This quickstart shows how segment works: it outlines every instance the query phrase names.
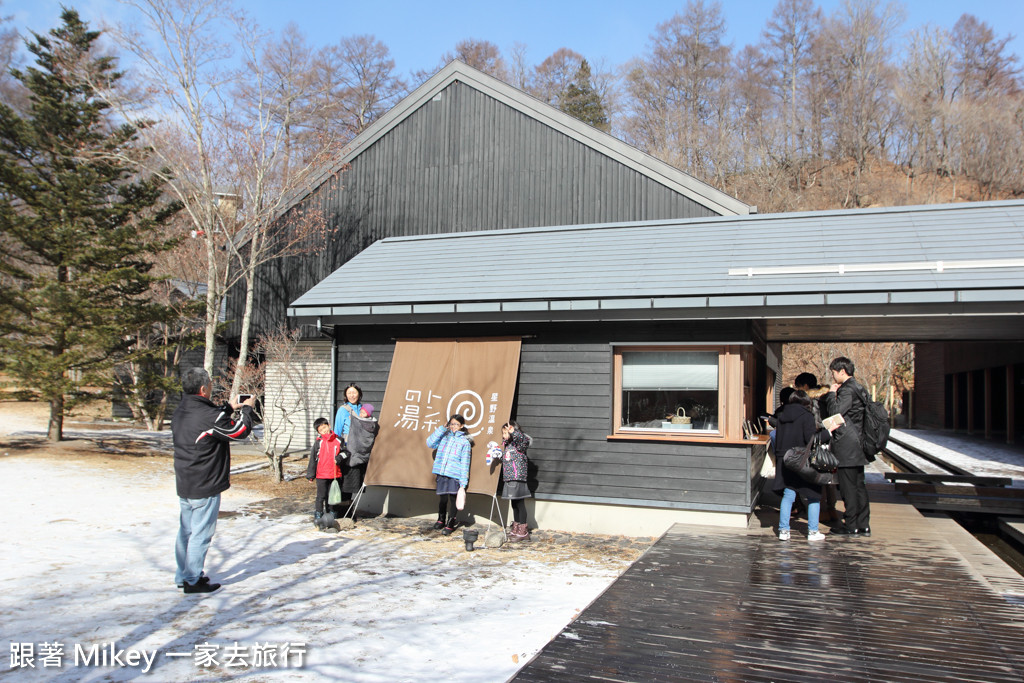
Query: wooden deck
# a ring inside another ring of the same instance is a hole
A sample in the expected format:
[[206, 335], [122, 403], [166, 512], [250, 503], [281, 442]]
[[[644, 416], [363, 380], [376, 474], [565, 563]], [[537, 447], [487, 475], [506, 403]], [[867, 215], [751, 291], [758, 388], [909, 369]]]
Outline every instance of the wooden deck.
[[793, 540], [781, 543], [774, 535], [778, 512], [768, 511], [742, 530], [676, 525], [602, 595], [516, 675], [515, 681], [863, 681], [1024, 681], [1024, 581], [947, 516], [919, 512], [888, 485], [870, 487], [873, 535], [869, 538], [828, 537], [824, 542], [807, 543], [805, 519], [793, 523]]

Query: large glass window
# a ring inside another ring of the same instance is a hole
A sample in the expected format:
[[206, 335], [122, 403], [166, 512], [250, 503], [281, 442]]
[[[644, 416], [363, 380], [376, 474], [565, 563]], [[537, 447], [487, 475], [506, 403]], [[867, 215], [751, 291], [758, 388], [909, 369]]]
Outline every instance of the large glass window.
[[678, 436], [720, 433], [720, 353], [716, 350], [624, 350], [619, 353], [621, 360], [619, 414], [619, 431], [657, 431]]

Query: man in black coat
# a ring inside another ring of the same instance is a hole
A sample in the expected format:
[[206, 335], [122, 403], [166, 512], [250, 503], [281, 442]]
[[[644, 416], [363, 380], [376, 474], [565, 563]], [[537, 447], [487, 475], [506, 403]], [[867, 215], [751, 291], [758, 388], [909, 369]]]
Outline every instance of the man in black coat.
[[831, 449], [839, 463], [836, 479], [845, 509], [843, 523], [832, 530], [833, 534], [856, 536], [870, 536], [869, 517], [869, 505], [864, 472], [864, 468], [868, 463], [862, 448], [861, 437], [865, 407], [863, 398], [864, 390], [854, 378], [855, 367], [852, 361], [845, 357], [837, 357], [828, 365], [834, 381], [824, 399], [827, 416], [841, 414], [845, 423], [831, 430]]
[[[254, 396], [240, 403], [229, 402], [219, 407], [211, 402], [212, 384], [209, 374], [203, 368], [191, 368], [182, 374], [183, 397], [172, 417], [172, 430], [176, 487], [180, 505], [180, 523], [175, 549], [176, 567], [176, 582], [186, 594], [214, 592], [221, 584], [211, 583], [203, 571], [206, 555], [215, 531], [220, 504], [221, 493], [229, 488], [230, 442], [246, 438], [251, 431]], [[240, 410], [240, 417], [237, 421], [233, 419], [233, 413]]]

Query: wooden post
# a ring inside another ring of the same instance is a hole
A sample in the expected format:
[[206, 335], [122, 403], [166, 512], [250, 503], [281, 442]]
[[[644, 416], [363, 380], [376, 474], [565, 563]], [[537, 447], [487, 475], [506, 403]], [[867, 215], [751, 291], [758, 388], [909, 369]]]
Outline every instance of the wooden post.
[[1015, 395], [1015, 374], [1013, 365], [1006, 365], [1006, 423], [1007, 443], [1011, 444], [1015, 443], [1015, 403], [1014, 399]]
[[991, 368], [985, 368], [983, 372], [984, 398], [984, 438], [989, 441], [992, 437], [992, 416], [994, 403], [992, 393], [992, 375]]
[[966, 391], [967, 401], [966, 399], [967, 417], [967, 434], [973, 434], [975, 427], [975, 405], [973, 400], [974, 392], [974, 377], [973, 372], [968, 371], [966, 374], [966, 383], [967, 387]]
[[912, 390], [907, 392], [908, 407], [907, 412], [907, 428], [914, 428], [914, 422], [915, 398], [916, 390]]
[[952, 413], [952, 427], [954, 431], [959, 430], [959, 385], [960, 381], [959, 374], [955, 373], [952, 376], [952, 401], [951, 405]]

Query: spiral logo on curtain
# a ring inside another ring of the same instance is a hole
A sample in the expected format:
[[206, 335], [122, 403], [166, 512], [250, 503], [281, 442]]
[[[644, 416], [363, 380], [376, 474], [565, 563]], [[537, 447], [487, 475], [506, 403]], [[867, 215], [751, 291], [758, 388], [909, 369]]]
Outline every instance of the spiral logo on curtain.
[[[465, 425], [471, 436], [478, 436], [483, 430], [482, 424], [486, 413], [483, 398], [477, 393], [470, 390], [462, 390], [455, 393], [449, 401], [447, 415], [460, 414], [466, 419]], [[475, 429], [480, 425], [480, 429]]]

